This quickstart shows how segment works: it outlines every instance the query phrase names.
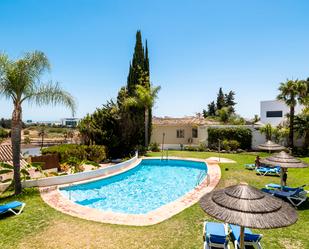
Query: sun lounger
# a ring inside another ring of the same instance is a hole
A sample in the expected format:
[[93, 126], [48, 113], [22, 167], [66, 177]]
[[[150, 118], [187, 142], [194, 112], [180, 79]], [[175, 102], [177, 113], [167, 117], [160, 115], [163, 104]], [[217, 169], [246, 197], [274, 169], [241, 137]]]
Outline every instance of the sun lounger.
[[[262, 235], [260, 234], [254, 234], [249, 228], [245, 228], [245, 232], [244, 241], [245, 246], [252, 246], [255, 248], [262, 249], [261, 243]], [[240, 248], [240, 227], [236, 225], [233, 225], [229, 224], [229, 228], [231, 233], [231, 236], [234, 242], [234, 245], [235, 249]]]
[[281, 170], [280, 166], [275, 166], [277, 167], [262, 167], [256, 168], [256, 170], [257, 174], [262, 175], [275, 175], [280, 176], [280, 172]]
[[[25, 203], [23, 203], [18, 201], [15, 201], [8, 203], [4, 205], [0, 205], [0, 214], [6, 213], [7, 212], [11, 212], [15, 214], [15, 215], [19, 215], [23, 210], [25, 206]], [[19, 209], [17, 212], [14, 210]]]
[[254, 170], [256, 167], [256, 165], [254, 164], [245, 164], [245, 168], [249, 170]]
[[204, 247], [204, 249], [219, 248], [229, 249], [229, 245], [228, 244], [229, 242], [227, 228], [223, 223], [211, 222], [209, 222], [205, 221], [203, 227]]
[[288, 191], [274, 190], [263, 188], [262, 191], [273, 195], [274, 196], [287, 200], [294, 206], [296, 207], [303, 203], [307, 198], [307, 192], [300, 188], [293, 191]]
[[[301, 185], [303, 186], [295, 187], [283, 186], [282, 189], [284, 191], [294, 191], [298, 189], [300, 189], [304, 190], [304, 187], [307, 185]], [[268, 189], [278, 190], [281, 190], [281, 186], [282, 185], [278, 184], [271, 183], [264, 186]]]

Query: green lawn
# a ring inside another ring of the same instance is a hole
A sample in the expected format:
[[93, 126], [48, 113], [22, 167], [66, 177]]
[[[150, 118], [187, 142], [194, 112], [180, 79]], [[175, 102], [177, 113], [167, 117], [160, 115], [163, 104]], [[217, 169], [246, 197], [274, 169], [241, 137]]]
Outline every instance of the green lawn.
[[[83, 248], [110, 248], [114, 249], [125, 248], [160, 248], [164, 249], [173, 248], [202, 248], [202, 224], [205, 219], [210, 219], [202, 210], [198, 204], [194, 205], [168, 220], [157, 225], [145, 227], [136, 227], [112, 225], [83, 220], [62, 214], [45, 204], [41, 199], [36, 189], [29, 189], [17, 197], [0, 196], [0, 204], [16, 199], [27, 203], [23, 213], [19, 216], [2, 215], [0, 219], [0, 248]], [[299, 220], [296, 224], [288, 228], [271, 230], [256, 230], [264, 235], [262, 242], [264, 248], [280, 249], [285, 248], [309, 248], [309, 200], [298, 210]], [[261, 187], [270, 182], [279, 183], [279, 177], [256, 176], [255, 172], [244, 170], [243, 164], [254, 162], [255, 155], [243, 154], [224, 154], [223, 156], [237, 161], [237, 164], [221, 164], [222, 178], [218, 187], [223, 187], [240, 182], [246, 182], [257, 187]], [[309, 183], [309, 169], [290, 169], [288, 175], [288, 183], [293, 186]], [[200, 152], [190, 152], [170, 151], [169, 156], [204, 158], [217, 155], [216, 153]], [[160, 153], [150, 153], [149, 156], [160, 156]], [[309, 158], [304, 158], [305, 161], [309, 162]]]

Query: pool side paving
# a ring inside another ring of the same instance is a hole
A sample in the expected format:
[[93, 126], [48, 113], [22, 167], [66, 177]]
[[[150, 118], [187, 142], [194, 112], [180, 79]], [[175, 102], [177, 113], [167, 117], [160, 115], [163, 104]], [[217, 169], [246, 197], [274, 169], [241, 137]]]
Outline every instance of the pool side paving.
[[[161, 222], [171, 217], [198, 202], [202, 196], [214, 189], [219, 182], [221, 175], [221, 170], [216, 161], [210, 160], [204, 160], [192, 158], [184, 158], [170, 157], [170, 159], [176, 159], [206, 162], [208, 167], [208, 173], [209, 177], [206, 177], [203, 182], [188, 193], [180, 198], [146, 214], [129, 214], [117, 213], [109, 211], [104, 211], [76, 204], [65, 197], [59, 192], [59, 188], [67, 185], [40, 188], [41, 198], [48, 204], [59, 211], [80, 218], [99, 222], [124, 225], [143, 226], [153, 225]], [[122, 173], [137, 166], [141, 162], [140, 158], [138, 161], [123, 169], [112, 172], [105, 176], [98, 178], [101, 179]], [[159, 159], [154, 157], [149, 158], [141, 158], [143, 159]], [[95, 179], [91, 179], [92, 182]], [[77, 184], [82, 182], [78, 182]]]

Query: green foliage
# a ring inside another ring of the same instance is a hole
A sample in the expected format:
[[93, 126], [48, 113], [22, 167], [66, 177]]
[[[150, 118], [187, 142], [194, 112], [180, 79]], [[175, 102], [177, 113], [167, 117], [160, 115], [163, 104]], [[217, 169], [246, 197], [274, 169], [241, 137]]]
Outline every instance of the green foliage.
[[252, 132], [249, 128], [239, 127], [229, 127], [225, 128], [208, 128], [208, 143], [210, 148], [217, 148], [218, 144], [218, 138], [222, 141], [227, 140], [235, 140], [239, 143], [239, 147], [242, 149], [247, 149], [245, 150], [251, 149], [252, 136]]
[[265, 125], [259, 129], [260, 133], [265, 134], [266, 141], [267, 140], [272, 140], [273, 133], [275, 129], [276, 128], [271, 126], [273, 125], [269, 124], [267, 124]]
[[159, 145], [160, 147], [159, 143], [153, 142], [155, 143], [150, 143], [149, 146], [149, 150], [153, 152], [159, 152], [160, 150], [160, 149]]
[[25, 135], [29, 135], [30, 133], [30, 131], [28, 130], [24, 130], [23, 133]]
[[186, 151], [198, 151], [198, 148], [195, 146], [187, 145], [189, 146], [185, 146], [184, 149]]
[[25, 136], [27, 137], [24, 137], [24, 143], [26, 144], [30, 144], [31, 142], [31, 140], [29, 136]]
[[309, 95], [309, 83], [306, 81], [292, 80], [288, 80], [285, 82], [280, 84], [279, 90], [280, 92], [278, 96], [277, 97], [278, 100], [284, 101], [286, 105], [290, 106], [289, 121], [289, 146], [293, 148], [294, 146], [294, 123], [295, 107], [297, 103], [306, 105], [307, 103], [308, 105]]
[[221, 148], [224, 150], [229, 151], [231, 150], [231, 147], [229, 145], [229, 141], [225, 139], [226, 140], [223, 140], [221, 144]]
[[1, 128], [0, 129], [0, 138], [7, 138], [9, 135], [9, 131], [8, 133], [5, 129]]
[[66, 144], [62, 145], [54, 146], [42, 149], [42, 153], [43, 155], [48, 154], [55, 154], [55, 153], [59, 154], [61, 164], [62, 163], [67, 162], [71, 157], [76, 158], [81, 161], [87, 160], [96, 162], [98, 163], [106, 159], [106, 155], [105, 148], [104, 146], [96, 145], [91, 145], [89, 146], [85, 145]]
[[231, 91], [227, 94], [225, 94], [225, 106], [228, 107], [229, 107], [230, 113], [235, 113], [235, 111], [234, 106], [236, 105], [235, 98], [235, 92], [233, 91]]
[[218, 109], [217, 114], [219, 117], [221, 122], [222, 121], [223, 123], [227, 123], [229, 120], [230, 116], [230, 112], [229, 107], [224, 107], [220, 109]]
[[208, 103], [207, 109], [208, 107], [207, 111], [205, 110], [203, 110], [203, 114], [204, 118], [211, 116], [216, 116], [216, 111], [217, 111], [215, 102], [213, 100], [209, 105]]
[[240, 144], [237, 140], [230, 140], [229, 143], [230, 148], [232, 151], [236, 151], [238, 148], [239, 150]]
[[197, 150], [201, 152], [208, 150], [207, 149], [206, 144], [204, 143], [200, 143], [198, 146]]
[[304, 140], [303, 148], [309, 148], [309, 112], [307, 112], [304, 110], [303, 112], [295, 117], [295, 122], [294, 127], [297, 134], [298, 138], [303, 138]]
[[[234, 91], [230, 91], [226, 94], [224, 94], [224, 93], [221, 86], [217, 95], [216, 104], [213, 100], [207, 107], [207, 110], [203, 110], [203, 114], [204, 118], [209, 117], [215, 117], [215, 116], [219, 117], [222, 122], [227, 123], [234, 114], [235, 116], [235, 110], [234, 106], [236, 105], [235, 98], [235, 93]], [[233, 119], [234, 122], [239, 121], [234, 119]]]

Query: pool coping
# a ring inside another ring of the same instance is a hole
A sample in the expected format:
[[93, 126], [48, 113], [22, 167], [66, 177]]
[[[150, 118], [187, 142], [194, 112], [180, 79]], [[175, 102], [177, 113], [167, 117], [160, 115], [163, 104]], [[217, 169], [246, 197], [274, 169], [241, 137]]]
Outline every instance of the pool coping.
[[[104, 211], [79, 205], [71, 201], [60, 193], [59, 188], [67, 186], [72, 184], [67, 184], [50, 187], [44, 187], [40, 188], [40, 193], [43, 200], [49, 205], [59, 211], [72, 216], [88, 220], [112, 224], [136, 226], [148, 226], [157, 224], [179, 213], [189, 207], [198, 202], [203, 195], [212, 191], [220, 181], [221, 175], [221, 171], [219, 166], [216, 161], [204, 159], [174, 157], [168, 157], [171, 159], [185, 160], [203, 162], [207, 163], [207, 173], [209, 177], [207, 177], [195, 188], [183, 196], [172, 202], [171, 202], [145, 214], [130, 214], [118, 213], [110, 211]], [[160, 159], [160, 157], [143, 157], [138, 159], [135, 163], [125, 168], [104, 176], [75, 183], [75, 184], [79, 184], [106, 178], [123, 173], [135, 167], [140, 163], [142, 159], [148, 160], [149, 159]]]

